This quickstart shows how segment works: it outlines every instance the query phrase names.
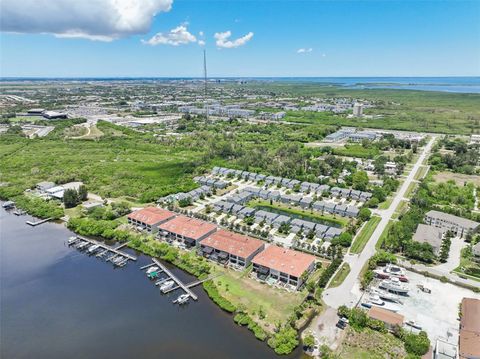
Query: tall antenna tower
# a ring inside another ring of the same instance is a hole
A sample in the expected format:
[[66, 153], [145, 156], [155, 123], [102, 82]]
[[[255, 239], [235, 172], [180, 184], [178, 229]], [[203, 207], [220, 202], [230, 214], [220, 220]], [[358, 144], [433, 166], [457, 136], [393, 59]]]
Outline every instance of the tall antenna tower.
[[206, 51], [205, 48], [203, 52], [204, 68], [204, 101], [206, 112], [206, 119], [208, 123], [208, 116], [209, 118], [208, 109], [207, 90], [207, 70], [206, 55]]

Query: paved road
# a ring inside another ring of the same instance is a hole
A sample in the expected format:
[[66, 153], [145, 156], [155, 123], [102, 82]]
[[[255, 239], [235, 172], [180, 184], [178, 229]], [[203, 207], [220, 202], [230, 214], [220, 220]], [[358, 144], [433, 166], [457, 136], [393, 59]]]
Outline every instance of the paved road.
[[381, 216], [381, 220], [361, 253], [353, 255], [349, 254], [345, 256], [344, 261], [350, 265], [351, 271], [342, 284], [338, 287], [325, 290], [323, 294], [323, 299], [328, 306], [335, 308], [344, 305], [351, 307], [355, 306], [361, 295], [358, 279], [361, 270], [370, 257], [375, 253], [375, 246], [397, 207], [403, 198], [410, 184], [414, 181], [414, 177], [417, 172], [430, 151], [436, 137], [432, 137], [428, 143], [424, 148], [421, 154], [400, 189], [396, 194], [389, 208], [377, 213]]

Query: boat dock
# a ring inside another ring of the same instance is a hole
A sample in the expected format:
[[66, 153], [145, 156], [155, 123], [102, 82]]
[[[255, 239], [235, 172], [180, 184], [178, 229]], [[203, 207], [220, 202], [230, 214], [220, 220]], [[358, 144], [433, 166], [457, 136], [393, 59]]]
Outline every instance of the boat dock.
[[176, 277], [168, 268], [155, 258], [151, 258], [153, 262], [140, 268], [142, 270], [148, 269], [153, 266], [157, 266], [159, 268], [158, 273], [164, 273], [168, 276], [155, 282], [155, 285], [158, 286], [168, 281], [169, 280], [173, 280], [177, 285], [162, 292], [165, 294], [181, 289], [187, 294], [194, 300], [198, 300], [198, 296], [189, 289], [201, 284], [206, 281], [211, 280], [223, 274], [219, 273], [215, 274], [203, 279], [194, 281], [190, 283], [186, 284]]
[[31, 221], [26, 221], [26, 225], [27, 224], [31, 226], [36, 226], [44, 223], [49, 221], [53, 219], [54, 218], [48, 218], [46, 219], [40, 220], [35, 222]]
[[[201, 284], [206, 281], [210, 280], [221, 275], [222, 274], [218, 274], [211, 276], [204, 279], [195, 281], [185, 285], [186, 288], [191, 288]], [[172, 291], [176, 290], [180, 288], [180, 286], [176, 286], [178, 287], [174, 287], [164, 292], [166, 294]]]
[[[177, 287], [174, 289], [179, 289], [180, 288], [186, 292], [193, 300], [198, 300], [198, 296], [190, 290], [188, 286], [186, 285], [171, 272], [161, 263], [156, 259], [152, 257], [153, 264], [151, 265], [156, 265], [172, 280], [176, 283], [177, 283]], [[169, 292], [173, 290], [173, 289], [168, 291]]]
[[109, 246], [101, 242], [91, 239], [80, 236], [76, 236], [73, 240], [69, 240], [69, 245], [74, 245], [78, 249], [85, 249], [89, 247], [95, 245], [99, 247], [93, 252], [91, 254], [96, 256], [98, 258], [106, 258], [105, 262], [111, 262], [115, 265], [119, 266], [123, 266], [130, 260], [135, 262], [138, 258], [119, 249], [126, 247], [127, 243], [121, 245], [115, 248]]

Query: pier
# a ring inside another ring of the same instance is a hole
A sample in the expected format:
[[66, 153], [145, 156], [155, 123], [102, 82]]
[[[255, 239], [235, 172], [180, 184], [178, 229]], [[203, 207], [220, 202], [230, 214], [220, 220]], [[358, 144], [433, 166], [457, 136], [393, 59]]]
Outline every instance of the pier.
[[127, 243], [121, 245], [115, 248], [109, 246], [101, 242], [76, 235], [77, 241], [71, 244], [76, 244], [78, 249], [78, 244], [80, 244], [97, 245], [103, 250], [97, 253], [95, 257], [100, 257], [102, 258], [109, 253], [112, 254], [105, 261], [112, 261], [116, 258], [121, 257], [127, 261], [129, 260], [136, 261], [138, 258], [119, 249], [125, 247]]
[[[195, 281], [185, 285], [186, 288], [191, 288], [201, 284], [206, 281], [211, 280], [221, 275], [222, 274], [217, 274], [208, 277], [204, 279]], [[176, 290], [180, 288], [180, 286], [176, 286], [178, 287], [174, 287], [164, 292], [166, 294], [172, 291]]]
[[31, 226], [36, 226], [44, 223], [49, 221], [53, 219], [54, 218], [48, 218], [46, 219], [40, 220], [35, 222], [31, 221], [26, 221], [26, 225], [27, 224]]
[[[171, 272], [161, 263], [156, 259], [152, 258], [153, 263], [156, 265], [165, 273], [167, 274], [169, 278], [170, 278], [177, 283], [177, 287], [174, 289], [178, 289], [180, 288], [184, 290], [193, 300], [198, 300], [198, 296], [190, 290], [188, 286], [186, 285]], [[164, 293], [173, 291], [173, 289], [172, 289]]]

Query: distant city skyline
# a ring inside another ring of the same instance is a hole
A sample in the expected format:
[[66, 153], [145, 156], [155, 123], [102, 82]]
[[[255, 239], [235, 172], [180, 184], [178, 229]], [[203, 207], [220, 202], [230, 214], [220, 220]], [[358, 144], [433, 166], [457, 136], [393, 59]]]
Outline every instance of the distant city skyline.
[[135, 0], [86, 0], [73, 6], [70, 0], [3, 0], [1, 6], [1, 48], [0, 77], [201, 77], [203, 73], [203, 49], [207, 49], [209, 77], [407, 77], [480, 76], [480, 1], [204, 1], [148, 0], [141, 3]]

